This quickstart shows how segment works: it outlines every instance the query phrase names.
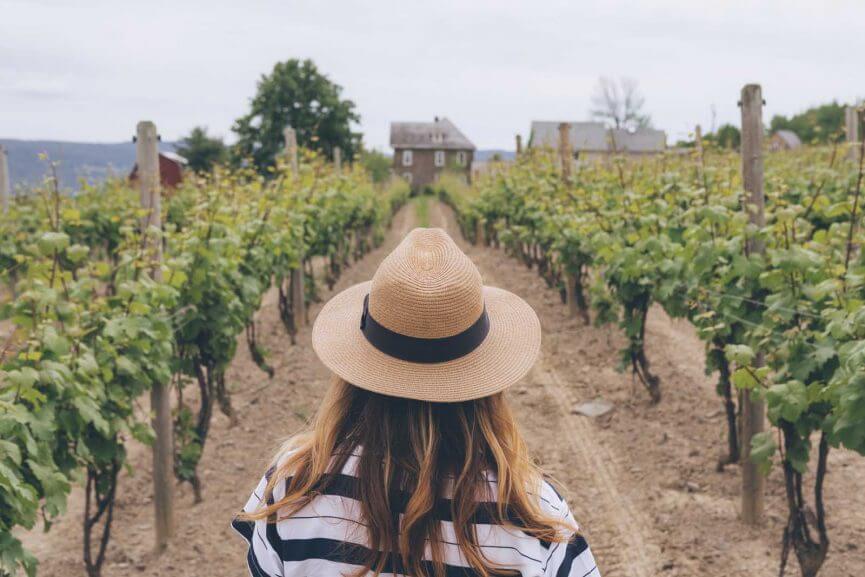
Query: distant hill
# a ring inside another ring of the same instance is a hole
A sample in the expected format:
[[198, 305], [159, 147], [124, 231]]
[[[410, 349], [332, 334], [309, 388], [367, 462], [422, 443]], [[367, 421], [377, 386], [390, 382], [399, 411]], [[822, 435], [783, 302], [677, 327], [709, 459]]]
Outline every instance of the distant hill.
[[515, 159], [515, 152], [511, 150], [495, 149], [489, 149], [479, 150], [481, 149], [475, 151], [474, 158], [475, 161], [484, 162], [489, 161], [494, 155], [498, 154], [502, 160], [510, 161]]
[[[10, 177], [13, 188], [34, 186], [42, 182], [48, 171], [48, 162], [39, 159], [40, 154], [46, 153], [48, 160], [57, 162], [58, 178], [63, 189], [77, 189], [81, 178], [91, 183], [103, 180], [110, 175], [127, 175], [135, 162], [135, 144], [131, 142], [117, 143], [88, 143], [33, 140], [0, 139], [0, 143], [7, 149]], [[503, 160], [514, 160], [514, 151], [497, 149], [475, 150], [475, 160], [479, 162], [487, 162], [497, 153]], [[159, 148], [164, 151], [173, 151], [176, 147], [174, 142], [162, 142]]]
[[[38, 141], [7, 139], [0, 139], [0, 144], [7, 150], [10, 176], [13, 189], [38, 185], [48, 173], [48, 162], [39, 158], [40, 154], [46, 154], [48, 160], [57, 162], [57, 170], [61, 187], [65, 189], [76, 189], [81, 178], [91, 182], [101, 181], [111, 174], [124, 175], [128, 174], [135, 162], [135, 144], [131, 142], [121, 143], [85, 143], [54, 141]], [[175, 147], [171, 142], [160, 143], [160, 150], [173, 151]]]

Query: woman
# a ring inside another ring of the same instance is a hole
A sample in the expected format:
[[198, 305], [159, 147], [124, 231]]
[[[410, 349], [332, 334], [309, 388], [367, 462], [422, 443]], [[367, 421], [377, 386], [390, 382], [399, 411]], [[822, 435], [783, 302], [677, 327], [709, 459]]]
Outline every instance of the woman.
[[540, 323], [530, 306], [512, 293], [483, 285], [478, 270], [442, 229], [415, 229], [382, 263], [371, 281], [351, 287], [329, 301], [315, 320], [312, 338], [316, 354], [336, 376], [308, 432], [288, 440], [233, 525], [249, 542], [248, 563], [252, 576], [408, 575], [418, 577], [514, 575], [596, 577], [600, 574], [565, 502], [532, 463], [502, 391], [522, 378], [535, 362], [540, 346]]

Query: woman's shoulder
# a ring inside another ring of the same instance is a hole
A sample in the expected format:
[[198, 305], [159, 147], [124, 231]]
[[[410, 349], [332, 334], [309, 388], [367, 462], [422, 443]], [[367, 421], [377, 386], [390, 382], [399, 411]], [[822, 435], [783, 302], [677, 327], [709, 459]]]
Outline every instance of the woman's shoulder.
[[540, 502], [540, 508], [548, 517], [553, 518], [563, 524], [559, 529], [562, 533], [564, 538], [570, 538], [574, 535], [579, 534], [581, 528], [573, 515], [566, 499], [563, 495], [561, 489], [556, 486], [555, 482], [547, 478], [541, 479], [541, 485], [538, 497]]
[[547, 478], [542, 478], [538, 496], [541, 508], [548, 514], [563, 517], [570, 513], [567, 502], [559, 488], [557, 488], [553, 481]]

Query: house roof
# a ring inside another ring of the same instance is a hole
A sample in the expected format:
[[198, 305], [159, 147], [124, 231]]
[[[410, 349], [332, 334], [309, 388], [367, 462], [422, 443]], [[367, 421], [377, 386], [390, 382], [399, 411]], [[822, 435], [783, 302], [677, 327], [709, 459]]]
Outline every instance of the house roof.
[[[666, 146], [666, 135], [663, 131], [649, 128], [642, 128], [632, 131], [621, 129], [608, 129], [602, 122], [570, 122], [569, 140], [573, 151], [606, 152], [611, 151], [614, 145], [617, 151], [642, 152], [658, 152], [664, 150]], [[559, 144], [559, 129], [560, 121], [532, 121], [529, 147], [545, 147], [557, 149]]]
[[164, 157], [168, 159], [178, 163], [184, 165], [188, 164], [188, 160], [184, 157], [180, 155], [175, 152], [169, 151], [160, 151], [159, 154]]
[[434, 122], [391, 122], [390, 144], [393, 148], [440, 149], [475, 150], [475, 146], [448, 118], [436, 118]]
[[[577, 151], [591, 150], [596, 151], [607, 150], [607, 130], [604, 124], [599, 122], [570, 122], [569, 138], [572, 150]], [[542, 148], [546, 147], [556, 149], [559, 144], [559, 129], [560, 121], [533, 121], [531, 125], [531, 132], [529, 142], [529, 147]]]
[[656, 152], [663, 151], [666, 147], [666, 134], [660, 130], [648, 128], [640, 128], [635, 131], [631, 131], [623, 129], [618, 129], [610, 131], [616, 150], [632, 152]]
[[775, 135], [779, 138], [790, 148], [796, 148], [800, 147], [802, 143], [801, 140], [796, 133], [790, 130], [783, 129], [775, 131]]

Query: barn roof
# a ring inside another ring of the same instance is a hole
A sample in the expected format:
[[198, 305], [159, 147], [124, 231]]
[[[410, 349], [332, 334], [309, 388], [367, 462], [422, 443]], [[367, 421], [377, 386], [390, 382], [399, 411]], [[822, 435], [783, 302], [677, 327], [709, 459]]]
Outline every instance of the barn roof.
[[[584, 151], [593, 152], [607, 152], [612, 150], [614, 145], [617, 151], [642, 152], [660, 152], [666, 148], [666, 135], [663, 131], [649, 128], [642, 128], [632, 131], [621, 129], [608, 129], [602, 122], [569, 122], [570, 127], [569, 136], [571, 147], [576, 152]], [[545, 147], [557, 149], [559, 142], [559, 129], [560, 121], [532, 121], [529, 147]]]
[[440, 149], [475, 150], [475, 146], [448, 118], [436, 118], [434, 122], [391, 122], [390, 144], [393, 148]]
[[188, 160], [186, 158], [175, 152], [169, 151], [160, 151], [159, 155], [178, 163], [184, 165], [188, 164]]
[[[577, 151], [602, 151], [607, 149], [607, 130], [604, 124], [599, 122], [570, 122], [569, 138], [572, 150]], [[531, 133], [528, 146], [538, 148], [558, 148], [559, 142], [559, 129], [560, 121], [533, 121], [531, 125]]]
[[790, 148], [796, 148], [800, 147], [802, 143], [801, 140], [795, 132], [785, 129], [781, 129], [783, 130], [778, 130], [774, 133]]
[[622, 129], [611, 130], [611, 134], [616, 150], [632, 152], [658, 152], [663, 151], [666, 147], [666, 134], [660, 130], [648, 128], [641, 128], [634, 131]]

